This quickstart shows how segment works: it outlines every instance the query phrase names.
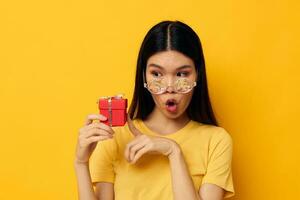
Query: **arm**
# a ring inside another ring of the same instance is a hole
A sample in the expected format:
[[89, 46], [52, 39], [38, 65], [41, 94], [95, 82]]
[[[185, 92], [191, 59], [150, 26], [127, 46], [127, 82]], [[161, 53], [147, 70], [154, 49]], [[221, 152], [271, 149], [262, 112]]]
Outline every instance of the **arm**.
[[[151, 137], [144, 135], [135, 127], [131, 121], [130, 117], [128, 117], [128, 127], [135, 137], [136, 138], [126, 145], [125, 153], [125, 157], [130, 163], [134, 163], [144, 154], [148, 152], [158, 152], [168, 157], [170, 165], [171, 171], [173, 194], [175, 200], [180, 200], [184, 199], [191, 200], [223, 200], [223, 188], [220, 187], [214, 184], [208, 183], [203, 184], [203, 185], [199, 191], [199, 193], [195, 190], [193, 182], [190, 177], [187, 168], [186, 164], [179, 145], [174, 141], [166, 138], [158, 137]], [[141, 148], [138, 146], [142, 144], [144, 146]]]
[[174, 200], [180, 200], [184, 199], [191, 200], [201, 200], [197, 194], [197, 192], [195, 191], [193, 183], [191, 177], [190, 177], [188, 172], [187, 167], [180, 149], [177, 147], [175, 147], [170, 155], [168, 156], [171, 170], [172, 182]]
[[206, 183], [200, 188], [199, 193], [195, 190], [192, 179], [191, 178], [188, 172], [186, 164], [184, 158], [180, 149], [177, 145], [173, 145], [173, 149], [171, 154], [168, 156], [170, 164], [172, 180], [172, 184], [174, 197], [175, 200], [187, 199], [188, 200], [222, 200], [223, 198], [223, 189], [217, 185], [211, 184]]
[[114, 200], [114, 184], [110, 182], [98, 182], [97, 181], [95, 190], [96, 196], [97, 196], [99, 200]]
[[76, 171], [78, 187], [78, 195], [80, 200], [113, 200], [114, 198], [114, 190], [113, 183], [105, 182], [98, 182], [96, 185], [95, 192], [91, 181], [89, 169], [89, 164], [81, 163], [77, 163], [75, 162], [74, 166]]
[[[74, 167], [76, 175], [77, 180], [78, 192], [78, 198], [81, 200], [95, 200], [99, 199], [104, 200], [113, 200], [113, 190], [112, 183], [97, 183], [96, 187], [96, 191], [94, 191], [92, 180], [93, 175], [90, 171], [90, 158], [93, 158], [92, 153], [93, 155], [97, 152], [94, 151], [98, 145], [98, 141], [109, 141], [108, 139], [113, 138], [114, 130], [110, 127], [100, 122], [94, 123], [93, 124], [93, 120], [98, 120], [102, 121], [106, 120], [105, 116], [97, 114], [88, 115], [84, 127], [80, 128], [79, 132], [78, 141], [76, 145], [76, 156], [74, 162]], [[106, 155], [100, 150], [101, 154], [96, 154], [100, 157], [96, 161], [92, 162], [92, 166], [99, 166], [99, 163], [110, 163], [107, 160], [103, 160], [103, 154]], [[100, 187], [101, 189], [101, 196], [100, 193]], [[103, 149], [103, 144], [101, 149]]]
[[97, 198], [95, 194], [91, 180], [89, 169], [89, 164], [87, 163], [79, 163], [75, 162], [74, 165], [75, 170], [77, 178], [78, 194], [80, 200], [97, 200]]

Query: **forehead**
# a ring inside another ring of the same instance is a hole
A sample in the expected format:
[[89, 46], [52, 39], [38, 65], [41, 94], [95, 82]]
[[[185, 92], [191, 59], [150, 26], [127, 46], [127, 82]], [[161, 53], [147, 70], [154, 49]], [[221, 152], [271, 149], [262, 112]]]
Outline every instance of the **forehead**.
[[147, 68], [160, 68], [156, 66], [158, 65], [159, 67], [160, 65], [163, 70], [170, 71], [176, 70], [179, 67], [186, 66], [190, 66], [190, 68], [189, 67], [185, 67], [185, 69], [191, 69], [195, 69], [193, 60], [181, 53], [176, 51], [171, 50], [169, 51], [165, 51], [157, 53], [153, 55], [148, 59], [147, 64]]

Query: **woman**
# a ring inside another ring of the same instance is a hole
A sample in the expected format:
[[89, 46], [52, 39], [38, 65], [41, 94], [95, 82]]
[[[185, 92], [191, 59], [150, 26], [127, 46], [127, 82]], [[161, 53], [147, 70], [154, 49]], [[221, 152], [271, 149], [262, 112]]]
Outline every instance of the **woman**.
[[[129, 110], [128, 122], [122, 127], [110, 127], [103, 123], [106, 119], [103, 115], [97, 114], [88, 115], [85, 125], [80, 129], [76, 153], [75, 165], [80, 199], [121, 200], [186, 200], [219, 200], [233, 196], [234, 192], [231, 167], [232, 153], [232, 140], [230, 134], [223, 128], [218, 126], [211, 107], [208, 93], [204, 58], [200, 41], [196, 33], [185, 23], [178, 21], [162, 21], [151, 28], [145, 37], [138, 54], [134, 95]], [[93, 120], [100, 120], [94, 123]]]

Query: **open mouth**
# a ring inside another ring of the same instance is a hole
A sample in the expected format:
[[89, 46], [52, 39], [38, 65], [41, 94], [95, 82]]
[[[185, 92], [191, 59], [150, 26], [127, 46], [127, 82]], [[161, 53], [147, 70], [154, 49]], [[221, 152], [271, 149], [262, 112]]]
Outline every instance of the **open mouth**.
[[177, 103], [175, 99], [169, 99], [168, 101], [167, 99], [166, 105], [166, 109], [171, 112], [175, 112], [177, 109]]

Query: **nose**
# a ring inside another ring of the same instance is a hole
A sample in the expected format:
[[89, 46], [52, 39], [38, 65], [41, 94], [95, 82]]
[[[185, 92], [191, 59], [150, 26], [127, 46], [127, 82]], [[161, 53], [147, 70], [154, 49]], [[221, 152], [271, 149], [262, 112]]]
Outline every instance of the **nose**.
[[173, 86], [168, 86], [166, 91], [170, 93], [174, 93], [174, 89]]
[[169, 79], [166, 91], [170, 93], [173, 93], [174, 91], [174, 84], [173, 80], [171, 80]]

